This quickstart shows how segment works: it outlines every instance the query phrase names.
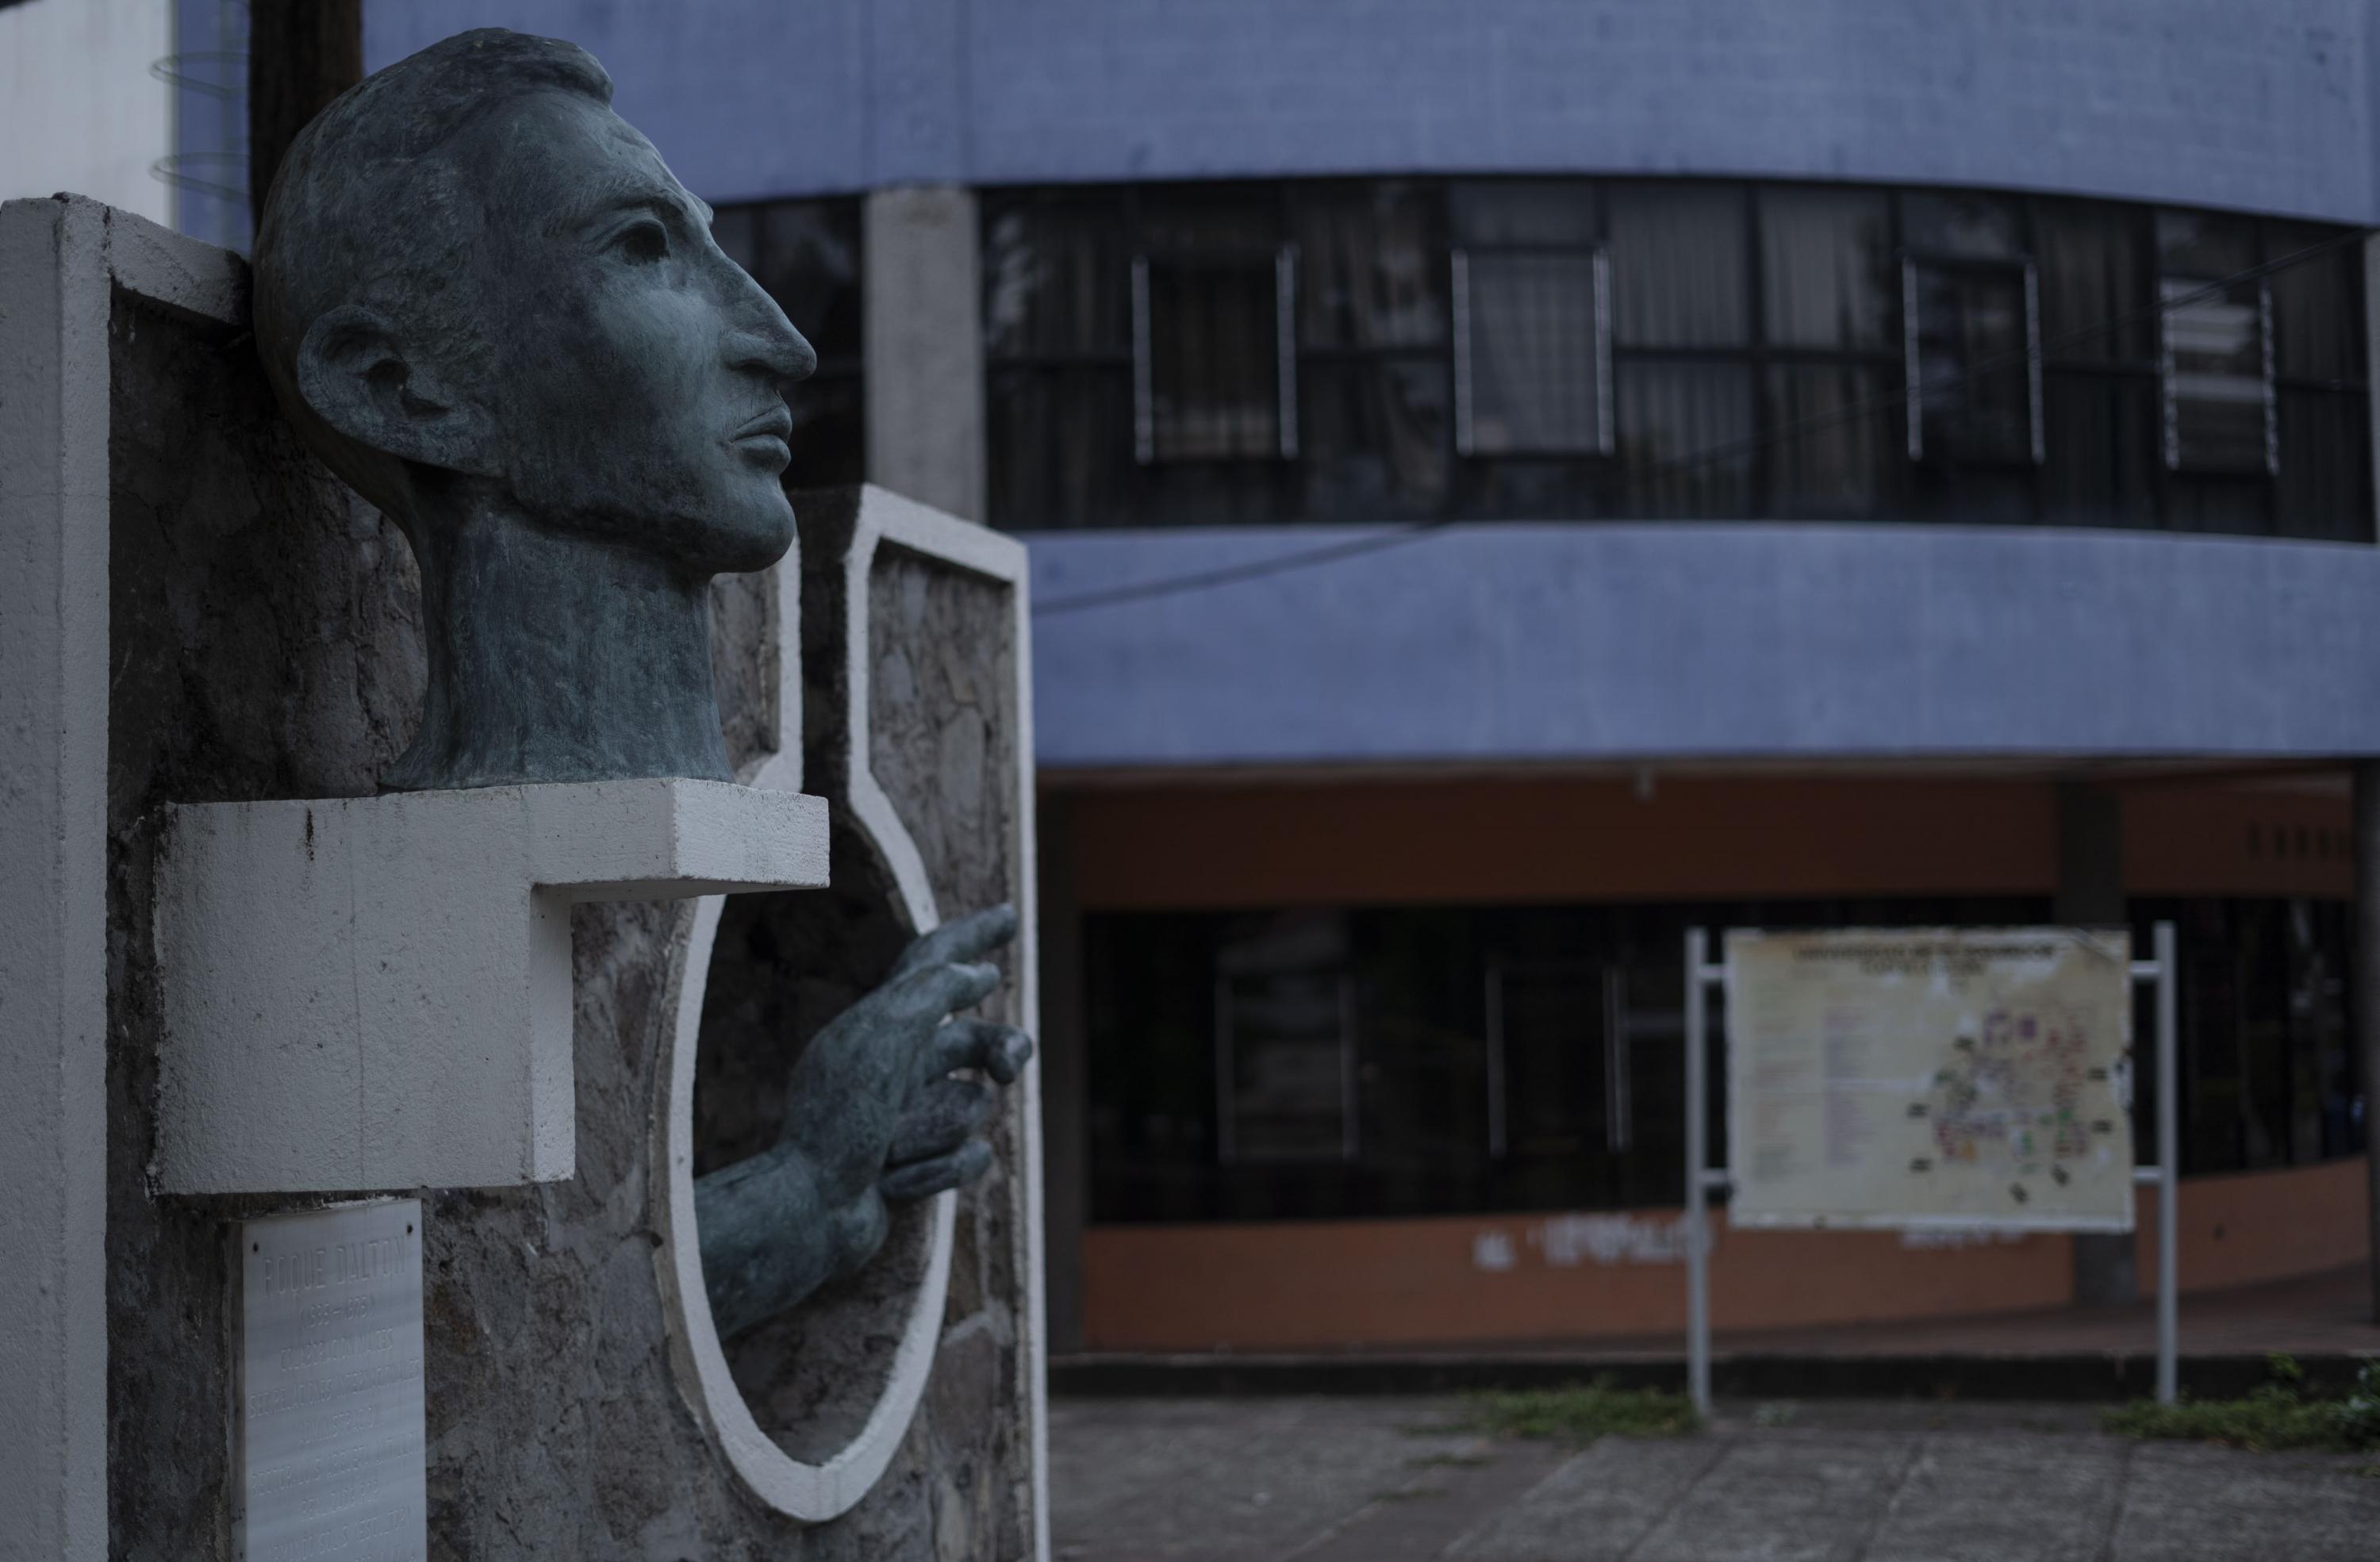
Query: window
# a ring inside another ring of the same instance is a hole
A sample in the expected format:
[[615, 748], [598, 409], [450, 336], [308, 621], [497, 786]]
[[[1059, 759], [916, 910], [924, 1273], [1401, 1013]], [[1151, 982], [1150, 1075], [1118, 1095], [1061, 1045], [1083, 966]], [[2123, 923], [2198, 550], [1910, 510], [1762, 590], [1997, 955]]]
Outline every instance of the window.
[[2039, 399], [2038, 334], [2034, 272], [2029, 264], [1948, 260], [1912, 256], [1904, 261], [1905, 309], [1914, 323], [1906, 348], [1910, 457], [1962, 463], [2011, 464], [2043, 459], [2044, 433]]
[[1157, 461], [1293, 457], [1296, 454], [1294, 358], [1290, 333], [1293, 309], [1295, 253], [1292, 248], [1250, 254], [1135, 256], [1132, 274], [1135, 456], [1144, 464]]
[[1451, 260], [1454, 324], [1456, 448], [1463, 454], [1608, 453], [1611, 446], [1608, 271], [1600, 251], [1457, 251]]
[[1133, 516], [1134, 490], [1129, 478], [1135, 449], [1129, 250], [1123, 212], [1112, 200], [1028, 197], [988, 209], [983, 259], [991, 512], [1008, 525], [1029, 517], [1038, 527], [1120, 523]]
[[2144, 527], [2344, 539], [2374, 536], [2361, 251], [2337, 227], [2067, 198], [1730, 180], [1390, 178], [993, 191], [985, 199], [984, 297], [993, 523], [1009, 528], [1438, 520], [1783, 518]]
[[1899, 391], [1904, 366], [1898, 337], [1900, 279], [1893, 257], [1893, 220], [1889, 195], [1882, 190], [1772, 187], [1756, 191], [1765, 369], [1762, 392], [1770, 513], [1798, 518], [1852, 520], [1895, 514], [1905, 483], [1904, 406]]
[[1607, 196], [1608, 250], [1612, 274], [1619, 467], [1618, 512], [1658, 517], [1730, 518], [1755, 513], [1758, 409], [1755, 393], [1749, 247], [1749, 193], [1742, 186], [1646, 184], [1612, 187]]
[[1278, 202], [1253, 194], [1192, 192], [1144, 201], [1130, 273], [1135, 456], [1141, 463], [1289, 459], [1297, 453], [1294, 331], [1297, 250], [1281, 239]]
[[1264, 920], [1218, 951], [1216, 977], [1218, 1144], [1222, 1162], [1354, 1159], [1359, 1151], [1353, 979], [1346, 968], [1346, 940], [1337, 917], [1291, 914]]
[[2043, 382], [2043, 519], [2060, 526], [2149, 527], [2158, 526], [2162, 477], [2161, 392], [2157, 365], [2158, 325], [2148, 213], [2138, 208], [2092, 201], [2043, 200], [2034, 204], [2034, 238]]
[[2017, 201], [1972, 192], [1912, 192], [1900, 198], [1903, 426], [1912, 480], [1911, 508], [1917, 515], [1963, 520], [2022, 521], [2031, 518], [2035, 494], [2031, 467], [2046, 460], [2037, 275], [2027, 248], [2024, 214]]
[[1575, 1156], [1589, 1149], [1625, 1148], [1628, 1122], [1624, 1106], [1627, 1061], [1607, 1001], [1617, 992], [1619, 969], [1572, 963], [1509, 963], [1491, 960], [1487, 975], [1488, 1154], [1493, 1158]]
[[[2157, 918], [2176, 921], [2184, 969], [2180, 1022], [2180, 1140], [2184, 1174], [2200, 1175], [2301, 1165], [2361, 1153], [2364, 1137], [2359, 1103], [2367, 1099], [2347, 1034], [2347, 1005], [2353, 908], [2346, 902], [2311, 900], [2206, 899], [2137, 902], [2133, 908], [2136, 941]], [[2153, 1092], [2153, 1080], [2136, 1080], [2135, 1100]]]
[[1414, 519], [1443, 513], [1452, 477], [1449, 283], [1444, 204], [1436, 187], [1415, 181], [1376, 180], [1318, 185], [1304, 192], [1291, 212], [1298, 260], [1298, 496], [1304, 515], [1315, 519]]
[[1889, 199], [1886, 191], [1774, 187], [1758, 191], [1766, 339], [1773, 347], [1884, 351], [1894, 345], [1892, 333], [1896, 313], [1890, 257], [1892, 246]]
[[1892, 429], [1898, 396], [1892, 377], [1882, 366], [1854, 362], [1779, 364], [1768, 369], [1765, 385], [1766, 425], [1776, 441], [1769, 453], [1778, 512], [1790, 516], [1826, 519], [1861, 519], [1888, 512], [1904, 458]]
[[2277, 393], [2279, 470], [2277, 528], [2285, 535], [2348, 540], [2371, 540], [2374, 535], [2361, 245], [2337, 243], [2335, 231], [2312, 224], [2269, 222], [2265, 226], [2270, 338]]
[[860, 213], [856, 200], [787, 200], [718, 209], [712, 234], [720, 248], [755, 278], [818, 352], [818, 368], [811, 377], [789, 388], [786, 398], [794, 416], [793, 461], [783, 478], [788, 489], [849, 485], [865, 477], [865, 418], [860, 300]]
[[2165, 466], [2173, 471], [2277, 472], [2278, 444], [2269, 330], [2270, 300], [2262, 279], [2231, 280], [2258, 262], [2252, 227], [2242, 221], [2167, 211], [2158, 214]]

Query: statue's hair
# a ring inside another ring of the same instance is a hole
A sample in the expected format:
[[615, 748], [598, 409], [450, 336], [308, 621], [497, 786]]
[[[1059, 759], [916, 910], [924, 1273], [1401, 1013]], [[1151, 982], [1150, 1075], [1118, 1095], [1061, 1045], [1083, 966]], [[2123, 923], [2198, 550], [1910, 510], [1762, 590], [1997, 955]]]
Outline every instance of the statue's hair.
[[[609, 105], [613, 82], [597, 60], [573, 43], [490, 28], [458, 33], [376, 72], [333, 101], [293, 140], [263, 202], [255, 242], [253, 315], [259, 357], [286, 415], [319, 455], [353, 487], [410, 529], [402, 465], [395, 456], [357, 444], [328, 426], [307, 405], [298, 386], [298, 353], [314, 321], [334, 308], [357, 303], [395, 319], [469, 282], [468, 260], [481, 222], [474, 190], [444, 153], [455, 138], [494, 110], [527, 95], [558, 90]], [[486, 364], [467, 361], [445, 366], [468, 383], [484, 376]], [[484, 353], [476, 337], [456, 345]]]

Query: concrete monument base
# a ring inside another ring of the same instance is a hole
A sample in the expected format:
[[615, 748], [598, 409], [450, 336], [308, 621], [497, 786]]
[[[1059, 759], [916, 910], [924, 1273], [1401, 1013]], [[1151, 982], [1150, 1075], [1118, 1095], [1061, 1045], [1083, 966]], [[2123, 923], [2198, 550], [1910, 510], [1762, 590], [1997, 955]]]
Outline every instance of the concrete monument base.
[[156, 931], [162, 1013], [158, 1188], [177, 1194], [506, 1185], [566, 1178], [575, 1167], [569, 904], [582, 901], [670, 899], [741, 890], [816, 888], [827, 883], [827, 807], [823, 798], [700, 781], [656, 779], [325, 799], [173, 805], [166, 811], [158, 860]]

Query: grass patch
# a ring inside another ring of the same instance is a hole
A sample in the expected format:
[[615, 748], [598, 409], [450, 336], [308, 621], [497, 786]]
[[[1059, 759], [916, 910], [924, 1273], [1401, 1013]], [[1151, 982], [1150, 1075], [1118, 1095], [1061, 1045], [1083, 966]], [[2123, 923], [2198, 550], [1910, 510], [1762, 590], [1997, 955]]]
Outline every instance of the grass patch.
[[2259, 1451], [2295, 1449], [2334, 1452], [2380, 1451], [2380, 1362], [2366, 1362], [2348, 1396], [2338, 1399], [2309, 1398], [2304, 1391], [2302, 1369], [2286, 1354], [2267, 1359], [2271, 1381], [2237, 1399], [2196, 1400], [2185, 1397], [2171, 1406], [2143, 1399], [2107, 1413], [2103, 1423], [2108, 1431], [2132, 1437], [2197, 1441]]
[[1607, 1435], [1650, 1437], [1680, 1435], [1699, 1430], [1701, 1421], [1684, 1395], [1657, 1388], [1625, 1389], [1615, 1386], [1608, 1376], [1599, 1376], [1590, 1383], [1547, 1389], [1487, 1392], [1470, 1396], [1466, 1404], [1469, 1429], [1500, 1436], [1540, 1438], [1585, 1444]]

